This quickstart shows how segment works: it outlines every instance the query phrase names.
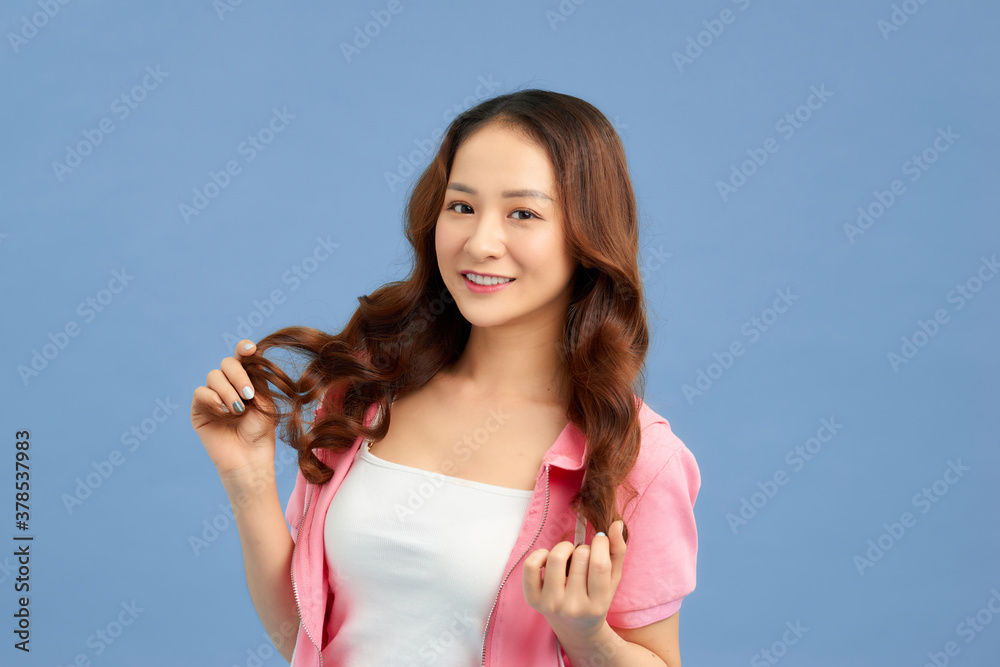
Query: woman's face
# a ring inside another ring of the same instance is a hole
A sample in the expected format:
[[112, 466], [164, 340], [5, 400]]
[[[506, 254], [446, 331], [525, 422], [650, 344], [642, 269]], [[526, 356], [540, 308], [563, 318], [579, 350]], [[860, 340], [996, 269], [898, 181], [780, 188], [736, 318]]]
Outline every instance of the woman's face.
[[[480, 128], [467, 138], [456, 151], [442, 209], [434, 232], [438, 265], [445, 284], [463, 315], [473, 326], [534, 325], [563, 321], [571, 294], [571, 280], [578, 262], [567, 253], [562, 217], [556, 201], [556, 183], [553, 168], [545, 150], [513, 131], [491, 124]], [[478, 288], [464, 275], [470, 272], [513, 279], [505, 286]]]

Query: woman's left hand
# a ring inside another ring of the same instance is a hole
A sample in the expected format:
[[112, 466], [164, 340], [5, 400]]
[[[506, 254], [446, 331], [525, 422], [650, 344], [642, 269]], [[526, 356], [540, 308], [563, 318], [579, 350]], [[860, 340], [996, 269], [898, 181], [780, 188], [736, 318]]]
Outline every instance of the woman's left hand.
[[[582, 544], [574, 547], [573, 543], [566, 541], [556, 544], [551, 551], [543, 548], [534, 551], [525, 560], [522, 573], [524, 596], [530, 606], [543, 615], [557, 634], [567, 633], [582, 640], [590, 637], [603, 627], [614, 594], [620, 581], [626, 545], [622, 536], [623, 524], [620, 519], [612, 524], [609, 536], [598, 535], [593, 538], [591, 545]], [[567, 560], [570, 564], [567, 576]]]

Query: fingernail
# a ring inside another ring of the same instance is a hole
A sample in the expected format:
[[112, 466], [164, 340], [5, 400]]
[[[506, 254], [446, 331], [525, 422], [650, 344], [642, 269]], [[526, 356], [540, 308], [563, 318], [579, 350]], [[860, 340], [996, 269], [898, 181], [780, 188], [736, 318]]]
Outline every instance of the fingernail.
[[225, 406], [226, 405], [221, 403], [219, 404], [222, 410], [228, 414], [230, 414], [230, 410]]
[[233, 402], [233, 407], [237, 413], [242, 413], [244, 412], [244, 408], [242, 404], [239, 400]]
[[605, 534], [603, 531], [601, 532], [596, 533], [595, 537], [598, 536], [606, 536], [606, 532]]
[[252, 343], [246, 343], [243, 347], [244, 350], [249, 350], [253, 348], [254, 344]]
[[245, 386], [242, 390], [243, 396], [248, 400], [253, 398], [254, 392], [252, 386]]

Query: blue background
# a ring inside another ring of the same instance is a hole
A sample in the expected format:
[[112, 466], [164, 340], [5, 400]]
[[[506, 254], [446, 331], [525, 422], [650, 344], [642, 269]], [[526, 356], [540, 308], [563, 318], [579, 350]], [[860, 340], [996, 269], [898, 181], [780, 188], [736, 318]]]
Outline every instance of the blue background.
[[[1000, 251], [997, 217], [998, 7], [988, 2], [632, 2], [543, 2], [465, 3], [402, 0], [402, 11], [350, 58], [342, 50], [387, 2], [269, 4], [74, 2], [65, 4], [11, 0], [0, 11], [4, 122], [0, 168], [3, 341], [0, 502], [7, 545], [13, 533], [14, 432], [31, 431], [31, 654], [12, 649], [13, 546], [0, 547], [0, 663], [63, 666], [82, 653], [99, 665], [247, 665], [266, 641], [247, 591], [237, 530], [225, 517], [226, 494], [189, 421], [191, 393], [232, 349], [241, 318], [255, 341], [284, 325], [307, 325], [337, 332], [354, 312], [357, 297], [408, 273], [401, 218], [407, 190], [429, 159], [428, 141], [459, 111], [488, 96], [535, 86], [583, 97], [613, 120], [625, 145], [641, 210], [642, 265], [653, 327], [646, 401], [669, 421], [700, 464], [698, 586], [681, 607], [681, 649], [685, 665], [768, 665], [760, 651], [775, 650], [782, 665], [921, 665], [952, 640], [960, 651], [951, 665], [996, 665], [1000, 654], [1000, 618], [980, 612], [981, 631], [960, 630], [966, 618], [1000, 600], [1000, 538], [997, 526], [997, 331], [1000, 282], [986, 263]], [[68, 509], [63, 499], [117, 449], [124, 460], [86, 499]], [[194, 216], [180, 212], [232, 159], [239, 170]], [[276, 109], [293, 116], [251, 160], [240, 144], [268, 126]], [[132, 601], [142, 612], [111, 645], [92, 639]], [[79, 327], [34, 376], [18, 372], [71, 322]], [[816, 436], [824, 418], [843, 426], [806, 462], [786, 456]], [[291, 272], [316, 251], [321, 239], [337, 248], [296, 284]], [[225, 527], [199, 551], [189, 541], [213, 522]], [[283, 465], [277, 478], [283, 504], [292, 489], [294, 466]], [[852, 236], [859, 206], [882, 214]], [[797, 297], [783, 313], [768, 312], [781, 289]], [[915, 519], [898, 539], [886, 531], [906, 511]], [[786, 622], [809, 628], [794, 645], [784, 644]], [[53, 166], [83, 142], [84, 155], [67, 170]], [[880, 540], [890, 548], [867, 566], [857, 563]], [[126, 447], [121, 435], [145, 424], [144, 440]], [[898, 193], [886, 209], [874, 205], [898, 178]], [[103, 292], [122, 270], [131, 277], [119, 293]], [[153, 420], [158, 401], [175, 407], [162, 423]], [[925, 152], [932, 164], [915, 173], [911, 160]], [[112, 297], [90, 315], [79, 303]], [[951, 461], [969, 469], [944, 482]], [[743, 354], [727, 359], [724, 352], [739, 341]], [[800, 114], [792, 133], [780, 119]]]

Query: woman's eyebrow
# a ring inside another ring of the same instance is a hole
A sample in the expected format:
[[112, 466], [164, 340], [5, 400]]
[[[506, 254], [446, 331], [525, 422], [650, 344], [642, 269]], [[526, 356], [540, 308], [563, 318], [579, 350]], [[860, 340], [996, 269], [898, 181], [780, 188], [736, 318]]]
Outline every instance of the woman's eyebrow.
[[[542, 191], [531, 189], [517, 189], [515, 190], [508, 190], [501, 192], [501, 196], [505, 198], [532, 197], [546, 200], [554, 203], [554, 199]], [[450, 183], [446, 188], [464, 192], [474, 195], [478, 195], [478, 191], [470, 186], [460, 183]]]

